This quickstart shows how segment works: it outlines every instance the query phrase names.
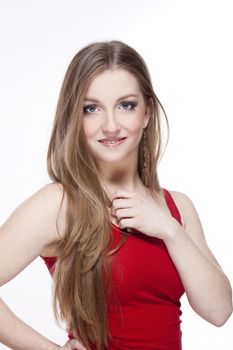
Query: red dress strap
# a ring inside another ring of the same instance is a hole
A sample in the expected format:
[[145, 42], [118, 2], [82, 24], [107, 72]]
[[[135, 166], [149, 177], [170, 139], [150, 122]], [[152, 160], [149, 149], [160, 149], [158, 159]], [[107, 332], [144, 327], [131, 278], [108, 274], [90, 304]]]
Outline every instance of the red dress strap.
[[164, 196], [165, 199], [168, 207], [172, 216], [182, 225], [182, 221], [180, 213], [170, 192], [167, 189], [163, 188], [162, 188]]

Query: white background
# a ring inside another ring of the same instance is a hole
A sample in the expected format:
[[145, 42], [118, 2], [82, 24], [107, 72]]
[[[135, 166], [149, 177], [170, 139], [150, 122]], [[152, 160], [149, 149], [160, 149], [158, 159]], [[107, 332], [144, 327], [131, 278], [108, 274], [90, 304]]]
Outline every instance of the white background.
[[[155, 90], [167, 113], [171, 130], [169, 144], [159, 167], [160, 180], [163, 187], [183, 192], [191, 198], [200, 216], [208, 244], [232, 283], [233, 279], [232, 248], [233, 239], [232, 222], [233, 175], [232, 164], [233, 141], [232, 136], [232, 94], [233, 68], [232, 39], [233, 27], [231, 1], [221, 0], [169, 1], [129, 0], [108, 1], [34, 0], [0, 0], [0, 99], [0, 157], [1, 161], [0, 200], [0, 223], [4, 222], [14, 209], [29, 196], [50, 181], [46, 168], [46, 154], [58, 95], [65, 72], [71, 59], [80, 48], [93, 41], [117, 39], [124, 41], [135, 48], [144, 57], [150, 70]], [[67, 339], [65, 331], [56, 326], [51, 309], [51, 278], [42, 260], [38, 258], [14, 279], [1, 288], [0, 295], [18, 316], [51, 340], [63, 344]], [[232, 316], [223, 327], [217, 328], [199, 317], [189, 305], [185, 296], [182, 300], [183, 350], [233, 350], [232, 330], [233, 322]], [[0, 344], [0, 350], [7, 348]]]

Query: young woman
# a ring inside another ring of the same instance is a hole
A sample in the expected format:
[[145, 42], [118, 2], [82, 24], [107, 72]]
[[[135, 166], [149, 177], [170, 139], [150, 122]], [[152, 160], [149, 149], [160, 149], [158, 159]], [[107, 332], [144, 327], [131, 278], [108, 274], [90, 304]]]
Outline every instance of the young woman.
[[185, 292], [194, 311], [207, 321], [217, 326], [223, 325], [232, 313], [232, 293], [230, 283], [207, 245], [198, 215], [189, 197], [180, 192], [166, 190], [160, 186], [157, 169], [162, 152], [161, 118], [167, 119], [162, 106], [154, 93], [149, 73], [143, 58], [131, 47], [119, 41], [95, 42], [81, 49], [75, 56], [68, 67], [61, 90], [48, 151], [48, 170], [52, 183], [46, 185], [20, 205], [0, 228], [0, 280], [1, 286], [14, 277], [39, 255], [44, 259], [54, 279], [53, 305], [56, 318], [66, 322], [69, 339], [63, 347], [48, 340], [16, 317], [2, 300], [0, 304], [0, 341], [15, 350], [98, 349], [134, 349], [181, 350], [180, 299]]

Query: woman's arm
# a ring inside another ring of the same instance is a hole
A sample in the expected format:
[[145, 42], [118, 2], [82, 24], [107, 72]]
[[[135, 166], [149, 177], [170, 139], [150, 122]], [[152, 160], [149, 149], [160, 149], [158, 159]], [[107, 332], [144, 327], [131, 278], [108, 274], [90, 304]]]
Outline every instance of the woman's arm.
[[170, 233], [164, 241], [171, 257], [178, 271], [182, 281], [190, 304], [196, 313], [209, 322], [217, 326], [222, 326], [230, 316], [232, 312], [232, 290], [228, 279], [222, 270], [219, 264], [207, 245], [200, 220], [196, 210], [191, 200], [184, 194], [180, 192], [170, 191], [181, 213], [183, 225], [183, 227], [178, 224], [174, 219], [174, 225], [171, 226]]
[[33, 329], [16, 316], [9, 308], [0, 297], [0, 343], [1, 343], [14, 350], [54, 350], [60, 347], [46, 338]]
[[[32, 195], [16, 208], [5, 222], [0, 227], [0, 286], [11, 280], [36, 258], [40, 255], [43, 250], [53, 242], [60, 239], [59, 235], [57, 231], [56, 222], [59, 209], [62, 197], [62, 192], [59, 186], [55, 184], [48, 184]], [[62, 233], [63, 228], [61, 220], [59, 220], [58, 225], [59, 232]]]
[[[53, 184], [50, 184], [45, 186], [17, 207], [5, 222], [0, 228], [0, 286], [11, 280], [38, 256], [44, 248], [52, 242], [59, 238], [56, 227], [56, 219], [62, 196], [59, 187]], [[51, 350], [59, 346], [45, 338], [17, 317], [0, 298], [0, 342], [15, 350]]]

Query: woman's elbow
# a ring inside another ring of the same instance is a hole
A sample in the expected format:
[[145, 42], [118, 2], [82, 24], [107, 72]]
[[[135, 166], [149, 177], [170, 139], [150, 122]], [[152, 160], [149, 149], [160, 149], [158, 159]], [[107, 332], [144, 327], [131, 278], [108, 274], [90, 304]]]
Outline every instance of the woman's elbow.
[[232, 303], [224, 313], [223, 312], [214, 318], [212, 318], [214, 319], [210, 322], [217, 327], [222, 327], [227, 321], [230, 317], [233, 311], [233, 308]]

